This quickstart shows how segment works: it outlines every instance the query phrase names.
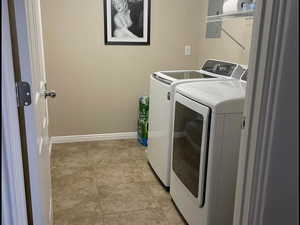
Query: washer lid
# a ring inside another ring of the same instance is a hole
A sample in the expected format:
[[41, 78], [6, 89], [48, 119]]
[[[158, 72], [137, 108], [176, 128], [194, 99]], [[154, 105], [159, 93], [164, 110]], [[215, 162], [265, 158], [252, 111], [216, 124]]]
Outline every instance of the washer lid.
[[167, 71], [165, 72], [161, 72], [165, 75], [178, 80], [185, 79], [198, 79], [203, 78], [207, 79], [214, 78], [216, 77], [200, 72], [202, 71]]
[[200, 82], [180, 84], [176, 87], [176, 92], [181, 94], [198, 102], [205, 105], [209, 106], [214, 112], [219, 113], [238, 113], [243, 111], [244, 101], [246, 88], [245, 83], [241, 82], [237, 80], [227, 80], [225, 81], [214, 81]]

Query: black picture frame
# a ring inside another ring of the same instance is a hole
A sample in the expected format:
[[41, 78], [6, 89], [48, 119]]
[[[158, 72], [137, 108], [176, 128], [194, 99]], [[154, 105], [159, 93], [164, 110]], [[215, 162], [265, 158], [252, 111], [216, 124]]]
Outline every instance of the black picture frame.
[[151, 0], [103, 0], [104, 16], [104, 36], [105, 45], [150, 45], [150, 32], [151, 10]]

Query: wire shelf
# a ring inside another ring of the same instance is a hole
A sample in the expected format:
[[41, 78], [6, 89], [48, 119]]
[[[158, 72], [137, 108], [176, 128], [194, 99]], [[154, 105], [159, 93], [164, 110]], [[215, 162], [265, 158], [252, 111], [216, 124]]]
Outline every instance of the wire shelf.
[[252, 19], [255, 11], [253, 10], [247, 10], [243, 11], [236, 11], [234, 12], [221, 14], [217, 15], [207, 16], [207, 21], [205, 22], [209, 23], [214, 22], [218, 22], [230, 19], [243, 18]]

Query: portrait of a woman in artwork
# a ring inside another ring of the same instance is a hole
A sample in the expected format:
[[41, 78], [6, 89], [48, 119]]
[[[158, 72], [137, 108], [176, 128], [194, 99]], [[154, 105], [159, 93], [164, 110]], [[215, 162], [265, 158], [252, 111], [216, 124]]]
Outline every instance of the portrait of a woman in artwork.
[[150, 0], [104, 0], [105, 30], [105, 44], [120, 45], [149, 45], [150, 43], [149, 36], [150, 38]]

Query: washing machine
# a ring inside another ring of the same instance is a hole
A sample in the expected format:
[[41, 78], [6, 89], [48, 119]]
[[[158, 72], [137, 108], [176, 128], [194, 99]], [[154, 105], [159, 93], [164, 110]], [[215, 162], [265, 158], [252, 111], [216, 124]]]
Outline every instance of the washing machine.
[[218, 60], [214, 60], [210, 59], [205, 62], [201, 70], [188, 70], [162, 71], [153, 73], [150, 77], [150, 96], [149, 119], [149, 126], [148, 145], [147, 152], [148, 162], [164, 186], [169, 187], [170, 185], [170, 164], [171, 160], [170, 139], [170, 127], [172, 118], [171, 109], [171, 103], [174, 97], [174, 91], [177, 85], [185, 83], [198, 82], [202, 82], [204, 83], [213, 81], [239, 79], [247, 70], [245, 67], [235, 63]]
[[246, 73], [240, 80], [234, 80], [207, 82], [199, 82], [180, 84], [176, 87], [174, 99], [172, 106], [173, 110], [173, 120], [171, 126], [171, 170], [170, 193], [173, 200], [179, 210], [189, 225], [217, 225], [232, 224], [234, 208], [234, 202], [239, 151], [240, 144], [241, 130], [243, 122], [243, 112], [246, 87]]

